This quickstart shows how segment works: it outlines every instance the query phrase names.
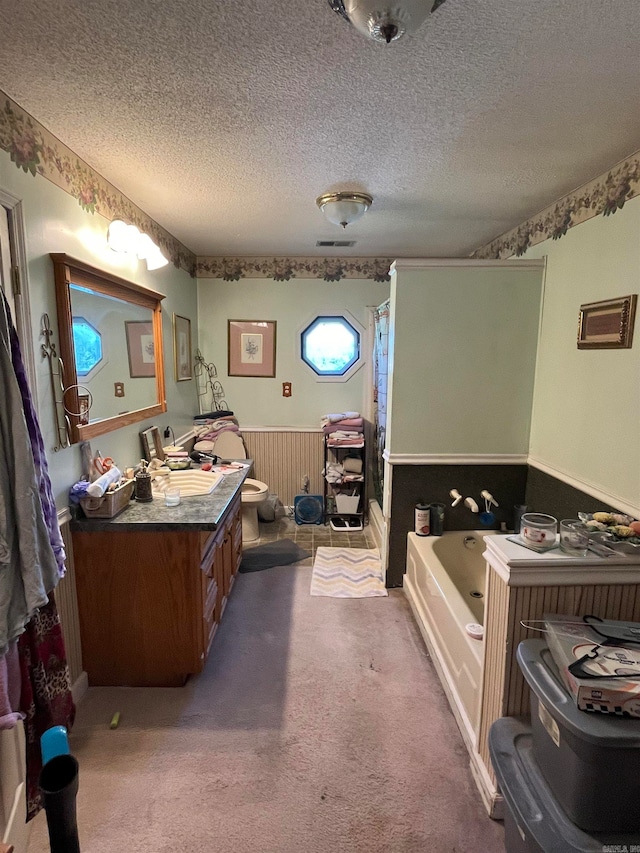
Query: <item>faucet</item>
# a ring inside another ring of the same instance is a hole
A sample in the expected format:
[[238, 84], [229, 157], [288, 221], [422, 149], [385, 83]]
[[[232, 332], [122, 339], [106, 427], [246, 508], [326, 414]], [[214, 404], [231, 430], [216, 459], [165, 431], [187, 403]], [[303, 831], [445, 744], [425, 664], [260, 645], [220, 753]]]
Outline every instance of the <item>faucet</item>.
[[462, 500], [462, 496], [457, 489], [451, 489], [449, 493], [450, 497], [454, 499], [451, 505], [453, 507], [457, 506], [460, 501]]
[[497, 507], [500, 505], [498, 503], [488, 491], [485, 489], [480, 492], [480, 496], [484, 499], [486, 503], [487, 510], [488, 512], [492, 504]]
[[479, 509], [478, 505], [472, 497], [467, 497], [464, 501], [465, 506], [469, 508], [473, 513], [478, 513]]

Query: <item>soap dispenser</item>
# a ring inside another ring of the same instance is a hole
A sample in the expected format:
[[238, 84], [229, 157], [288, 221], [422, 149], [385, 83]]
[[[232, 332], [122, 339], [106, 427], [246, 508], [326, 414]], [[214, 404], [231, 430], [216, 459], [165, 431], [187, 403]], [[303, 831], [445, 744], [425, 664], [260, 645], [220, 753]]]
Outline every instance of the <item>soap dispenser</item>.
[[153, 500], [152, 491], [152, 480], [150, 472], [148, 470], [148, 462], [141, 459], [139, 469], [135, 476], [135, 499], [140, 502], [149, 502]]

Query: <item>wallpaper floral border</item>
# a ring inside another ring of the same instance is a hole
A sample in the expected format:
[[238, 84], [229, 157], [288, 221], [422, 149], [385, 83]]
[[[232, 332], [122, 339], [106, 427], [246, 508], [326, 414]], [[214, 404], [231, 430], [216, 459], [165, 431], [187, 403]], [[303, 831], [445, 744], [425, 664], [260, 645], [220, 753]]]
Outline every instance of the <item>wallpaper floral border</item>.
[[270, 278], [276, 281], [288, 281], [292, 279], [321, 279], [327, 282], [337, 282], [343, 279], [369, 279], [379, 282], [390, 281], [389, 269], [393, 259], [294, 257], [289, 258], [251, 257], [236, 258], [216, 257], [198, 257], [196, 267], [196, 277], [201, 278], [216, 278], [228, 281], [237, 281], [243, 278]]
[[196, 262], [196, 255], [159, 225], [52, 134], [5, 94], [1, 93], [0, 107], [0, 148], [9, 153], [11, 161], [20, 169], [34, 176], [41, 175], [74, 197], [85, 212], [92, 214], [99, 214], [110, 220], [118, 217], [136, 225], [142, 231], [149, 234], [160, 247], [167, 258], [178, 268], [184, 269], [193, 276]]
[[294, 278], [313, 278], [333, 282], [351, 278], [387, 281], [391, 259], [353, 258], [349, 259], [327, 258], [253, 258], [197, 257], [190, 250], [152, 219], [4, 93], [0, 92], [0, 148], [6, 151], [17, 168], [33, 176], [40, 175], [75, 198], [82, 209], [92, 215], [97, 213], [110, 220], [117, 217], [133, 224], [152, 237], [175, 267], [185, 270], [193, 277], [220, 278], [231, 281], [246, 277], [261, 278], [272, 278], [277, 281], [285, 281]]
[[619, 163], [606, 173], [594, 179], [546, 208], [540, 213], [476, 250], [470, 257], [477, 259], [502, 259], [522, 256], [528, 248], [550, 238], [556, 240], [564, 236], [570, 228], [598, 215], [610, 216], [622, 208], [627, 201], [640, 194], [640, 152], [636, 152]]

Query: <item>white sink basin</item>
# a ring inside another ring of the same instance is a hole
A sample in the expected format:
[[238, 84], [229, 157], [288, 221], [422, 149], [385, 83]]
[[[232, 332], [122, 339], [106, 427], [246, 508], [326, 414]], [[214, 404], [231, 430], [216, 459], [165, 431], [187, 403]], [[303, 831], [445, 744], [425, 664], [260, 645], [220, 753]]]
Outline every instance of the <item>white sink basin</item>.
[[152, 484], [152, 493], [158, 497], [162, 497], [168, 488], [179, 488], [181, 497], [204, 495], [211, 494], [224, 478], [223, 474], [219, 472], [207, 471], [196, 469], [171, 471], [167, 474], [156, 475]]

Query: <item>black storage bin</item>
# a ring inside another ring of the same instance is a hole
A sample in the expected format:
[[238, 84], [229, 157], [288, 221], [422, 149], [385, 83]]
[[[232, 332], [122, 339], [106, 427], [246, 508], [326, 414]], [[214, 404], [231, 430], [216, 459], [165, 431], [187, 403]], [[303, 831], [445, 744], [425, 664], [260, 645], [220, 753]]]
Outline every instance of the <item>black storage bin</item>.
[[533, 755], [531, 726], [523, 720], [506, 717], [496, 721], [489, 731], [489, 749], [496, 776], [507, 807], [504, 820], [506, 853], [602, 853], [607, 850], [630, 851], [637, 847], [640, 851], [640, 834], [585, 833], [573, 824], [561, 808], [542, 775]]
[[587, 832], [640, 832], [640, 719], [620, 718], [580, 710], [562, 684], [550, 651], [543, 640], [527, 640], [520, 643], [517, 652], [518, 663], [531, 689], [531, 721], [534, 757], [551, 790], [570, 819], [578, 826]]

